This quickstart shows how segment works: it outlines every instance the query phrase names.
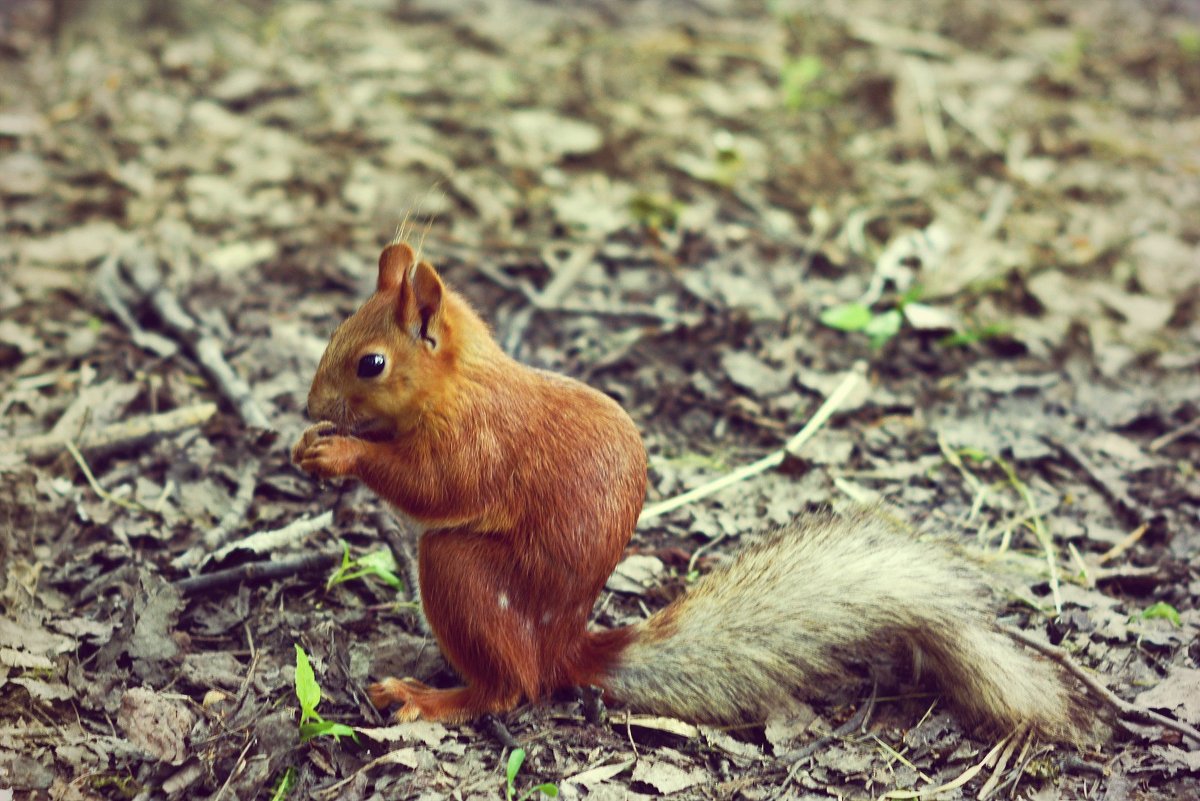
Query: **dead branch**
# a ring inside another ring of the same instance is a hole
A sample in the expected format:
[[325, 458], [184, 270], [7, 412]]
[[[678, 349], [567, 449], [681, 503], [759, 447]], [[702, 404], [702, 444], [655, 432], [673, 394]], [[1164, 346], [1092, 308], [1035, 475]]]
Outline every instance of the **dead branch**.
[[219, 561], [235, 550], [245, 550], [250, 552], [261, 553], [291, 546], [311, 534], [333, 524], [333, 511], [327, 511], [314, 517], [296, 520], [281, 528], [254, 533], [227, 545], [211, 554], [204, 562]]
[[104, 452], [132, 446], [152, 437], [170, 434], [203, 424], [217, 412], [217, 406], [211, 403], [203, 403], [166, 412], [114, 423], [97, 430], [80, 432], [74, 439], [54, 434], [46, 434], [0, 441], [0, 454], [9, 453], [21, 454], [30, 462], [49, 459], [63, 452], [71, 440], [81, 452]]
[[277, 560], [252, 562], [236, 567], [174, 581], [174, 586], [185, 596], [222, 589], [246, 582], [258, 582], [327, 569], [336, 566], [340, 560], [343, 552], [339, 549], [305, 554]]
[[136, 288], [154, 308], [162, 321], [202, 365], [221, 393], [238, 411], [244, 422], [251, 427], [268, 430], [272, 427], [245, 380], [238, 375], [225, 359], [221, 343], [201, 326], [182, 306], [176, 297], [165, 286], [151, 253], [138, 251], [126, 260], [126, 271]]
[[97, 293], [115, 318], [126, 328], [135, 345], [164, 358], [169, 358], [178, 351], [178, 345], [173, 341], [155, 332], [145, 330], [138, 323], [122, 298], [119, 289], [122, 282], [118, 271], [119, 259], [117, 253], [111, 253], [100, 265], [95, 276]]
[[1056, 662], [1082, 683], [1101, 700], [1117, 712], [1121, 718], [1140, 722], [1160, 725], [1182, 734], [1200, 743], [1200, 731], [1183, 722], [1174, 720], [1151, 710], [1121, 699], [1099, 681], [1071, 660], [1070, 656], [1062, 649], [1040, 641], [1015, 628], [1006, 626], [1002, 629], [1016, 640]]
[[232, 504], [216, 526], [204, 534], [202, 543], [190, 548], [172, 561], [172, 566], [178, 569], [190, 569], [200, 565], [207, 553], [224, 545], [231, 534], [245, 517], [253, 500], [254, 494], [258, 484], [258, 471], [261, 465], [257, 462], [251, 462], [243, 466], [238, 478], [238, 485]]

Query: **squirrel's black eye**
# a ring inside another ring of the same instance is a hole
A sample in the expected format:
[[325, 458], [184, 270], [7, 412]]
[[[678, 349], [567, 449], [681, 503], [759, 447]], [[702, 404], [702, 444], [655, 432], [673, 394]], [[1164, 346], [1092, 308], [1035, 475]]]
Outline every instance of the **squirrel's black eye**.
[[369, 354], [362, 357], [358, 363], [357, 374], [360, 378], [371, 378], [379, 376], [383, 371], [385, 364], [385, 359], [383, 355], [379, 354]]

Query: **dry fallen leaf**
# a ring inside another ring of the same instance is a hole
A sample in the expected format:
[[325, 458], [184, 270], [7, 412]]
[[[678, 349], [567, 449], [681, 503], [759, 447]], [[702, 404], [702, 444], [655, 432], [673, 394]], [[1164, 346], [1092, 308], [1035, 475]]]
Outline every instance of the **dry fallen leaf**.
[[1138, 695], [1136, 700], [1139, 705], [1152, 708], [1166, 710], [1193, 725], [1200, 724], [1200, 669], [1176, 666], [1171, 668], [1166, 678], [1150, 689]]
[[134, 687], [123, 693], [116, 722], [132, 743], [158, 760], [175, 765], [182, 764], [190, 752], [187, 738], [196, 721], [196, 716], [185, 703], [144, 687]]

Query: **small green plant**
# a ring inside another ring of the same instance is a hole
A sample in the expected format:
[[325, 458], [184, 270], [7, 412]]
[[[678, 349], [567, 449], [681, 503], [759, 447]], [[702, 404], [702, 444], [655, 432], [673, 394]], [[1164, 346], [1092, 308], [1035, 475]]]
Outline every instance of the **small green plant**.
[[357, 559], [351, 559], [349, 545], [343, 544], [343, 556], [341, 565], [330, 577], [327, 582], [327, 590], [339, 584], [370, 575], [376, 577], [395, 589], [402, 589], [404, 585], [401, 579], [396, 575], [397, 565], [390, 549], [383, 549], [369, 553]]
[[1012, 328], [1008, 323], [999, 322], [975, 327], [969, 327], [961, 331], [957, 331], [946, 336], [939, 340], [938, 344], [944, 347], [961, 347], [973, 345], [990, 339], [1006, 336], [1011, 333]]
[[518, 796], [515, 784], [515, 778], [526, 758], [525, 749], [517, 748], [510, 753], [506, 770], [506, 801], [525, 801], [538, 792], [548, 797], [555, 798], [558, 794], [558, 787], [551, 783], [543, 783], [527, 790]]
[[905, 307], [919, 300], [922, 291], [920, 285], [911, 287], [900, 296], [892, 307], [880, 312], [876, 312], [862, 302], [854, 302], [826, 309], [820, 316], [820, 321], [826, 326], [844, 331], [865, 333], [869, 338], [872, 348], [879, 349], [899, 332], [903, 324]]
[[782, 69], [780, 76], [780, 87], [785, 107], [794, 111], [824, 107], [831, 104], [835, 98], [830, 92], [820, 88], [820, 80], [826, 72], [825, 66], [819, 57], [809, 54], [787, 62]]
[[672, 230], [677, 226], [679, 214], [683, 207], [682, 203], [668, 195], [639, 192], [632, 197], [629, 202], [629, 210], [635, 221], [645, 228]]
[[1140, 617], [1145, 620], [1160, 618], [1167, 619], [1176, 627], [1182, 627], [1181, 617], [1178, 611], [1171, 605], [1164, 602], [1156, 602], [1141, 612]]
[[296, 781], [296, 771], [294, 767], [288, 767], [274, 787], [270, 801], [281, 801], [288, 795], [295, 785]]
[[1179, 49], [1185, 58], [1191, 61], [1200, 60], [1200, 28], [1192, 28], [1181, 29], [1176, 35], [1176, 42]]
[[296, 643], [295, 691], [301, 710], [301, 718], [299, 728], [302, 742], [321, 736], [333, 736], [339, 743], [341, 737], [347, 736], [357, 742], [357, 737], [352, 728], [344, 724], [325, 721], [315, 710], [321, 699], [321, 691], [307, 655], [301, 646]]
[[893, 308], [877, 314], [864, 304], [856, 302], [826, 309], [820, 316], [820, 321], [826, 326], [848, 332], [861, 332], [869, 337], [872, 348], [879, 349], [897, 334], [902, 326], [903, 318], [902, 311], [898, 308]]

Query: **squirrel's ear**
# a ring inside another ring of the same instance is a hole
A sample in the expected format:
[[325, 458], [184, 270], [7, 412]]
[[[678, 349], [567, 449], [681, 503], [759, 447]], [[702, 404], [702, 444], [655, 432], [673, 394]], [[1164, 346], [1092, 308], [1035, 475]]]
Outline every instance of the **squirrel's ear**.
[[441, 314], [445, 289], [440, 277], [433, 266], [429, 262], [421, 261], [413, 267], [401, 301], [402, 307], [401, 312], [405, 325], [414, 335], [436, 347], [441, 337]]
[[407, 244], [402, 242], [390, 245], [382, 251], [379, 261], [379, 269], [377, 281], [377, 291], [381, 292], [395, 289], [402, 284], [415, 259], [414, 250]]

